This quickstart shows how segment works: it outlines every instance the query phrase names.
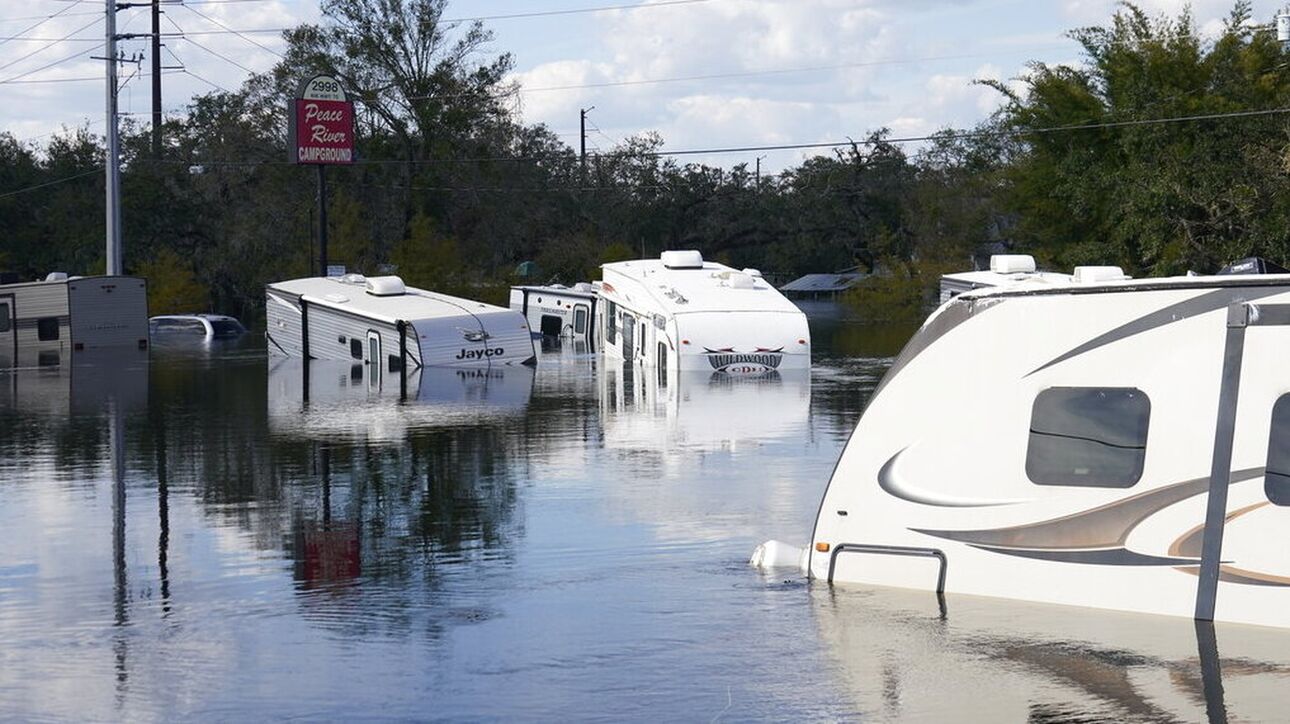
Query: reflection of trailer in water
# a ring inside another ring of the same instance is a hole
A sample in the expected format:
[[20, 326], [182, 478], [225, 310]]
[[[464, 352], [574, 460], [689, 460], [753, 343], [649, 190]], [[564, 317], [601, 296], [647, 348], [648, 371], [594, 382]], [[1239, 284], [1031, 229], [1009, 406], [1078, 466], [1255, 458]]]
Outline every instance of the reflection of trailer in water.
[[139, 278], [119, 276], [70, 277], [61, 273], [53, 273], [44, 281], [0, 285], [0, 368], [18, 366], [48, 366], [62, 364], [73, 352], [109, 348], [146, 350], [148, 343], [148, 318], [145, 280]]
[[331, 439], [337, 436], [356, 438], [401, 439], [409, 429], [475, 425], [524, 415], [533, 389], [534, 370], [527, 366], [475, 369], [427, 368], [410, 372], [404, 378], [406, 395], [399, 384], [391, 384], [379, 374], [371, 375], [366, 365], [319, 360], [306, 363], [302, 360], [271, 357], [268, 372], [268, 413], [270, 428], [274, 433], [307, 438]]
[[523, 314], [535, 336], [571, 339], [575, 341], [594, 342], [599, 297], [595, 285], [583, 282], [570, 287], [562, 285], [512, 287], [510, 294], [510, 308]]
[[12, 410], [26, 415], [41, 416], [65, 421], [100, 414], [112, 404], [122, 412], [139, 411], [147, 406], [149, 386], [149, 360], [147, 354], [130, 349], [105, 349], [75, 354], [65, 363], [57, 367], [26, 367], [0, 371], [0, 409]]
[[957, 595], [938, 601], [933, 593], [870, 586], [863, 589], [816, 589], [811, 606], [819, 638], [833, 658], [833, 681], [826, 683], [853, 712], [838, 718], [886, 721], [971, 721], [994, 722], [1049, 721], [1284, 721], [1284, 691], [1290, 680], [1290, 634], [1258, 627], [1218, 626], [1172, 618]]
[[746, 377], [707, 372], [675, 372], [660, 377], [657, 370], [633, 369], [629, 366], [602, 365], [597, 368], [606, 447], [645, 450], [690, 449], [701, 451], [728, 450], [792, 437], [809, 430], [810, 380], [809, 370], [793, 370]]

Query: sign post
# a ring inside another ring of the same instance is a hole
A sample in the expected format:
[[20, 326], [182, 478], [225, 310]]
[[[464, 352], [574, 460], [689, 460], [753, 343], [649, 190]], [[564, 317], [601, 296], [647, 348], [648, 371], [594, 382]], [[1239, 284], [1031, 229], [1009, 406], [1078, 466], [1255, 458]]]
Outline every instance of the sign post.
[[327, 165], [348, 165], [354, 162], [355, 119], [353, 102], [348, 100], [340, 82], [329, 76], [315, 76], [302, 84], [289, 110], [289, 129], [288, 136], [289, 160], [294, 164], [315, 165], [317, 170], [319, 269], [322, 276], [328, 275], [327, 238], [327, 195], [325, 169]]

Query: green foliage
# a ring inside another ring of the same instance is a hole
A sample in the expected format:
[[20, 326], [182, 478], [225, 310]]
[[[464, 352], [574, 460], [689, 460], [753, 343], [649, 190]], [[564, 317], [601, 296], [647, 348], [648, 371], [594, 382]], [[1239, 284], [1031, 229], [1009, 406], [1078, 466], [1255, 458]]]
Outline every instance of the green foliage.
[[[1243, 118], [1095, 128], [1073, 132], [1027, 134], [1026, 148], [1009, 170], [1008, 204], [1019, 212], [1018, 239], [1064, 264], [1115, 263], [1139, 273], [1172, 274], [1189, 270], [1212, 271], [1231, 259], [1258, 253], [1284, 262], [1290, 255], [1290, 202], [1285, 194], [1287, 137], [1284, 116], [1266, 115]], [[1285, 107], [1290, 99], [1290, 78], [1285, 71], [1287, 59], [1269, 30], [1250, 27], [1250, 4], [1237, 2], [1218, 40], [1203, 41], [1187, 11], [1175, 18], [1152, 18], [1133, 4], [1124, 4], [1107, 27], [1083, 28], [1070, 34], [1084, 47], [1087, 65], [1081, 68], [1035, 64], [1025, 80], [1026, 93], [1010, 102], [1001, 119], [1008, 128], [1027, 129], [1130, 122], [1141, 119], [1183, 117]]]
[[198, 281], [190, 264], [172, 249], [161, 249], [154, 258], [142, 264], [136, 272], [148, 280], [148, 307], [150, 315], [201, 312], [207, 310], [209, 305], [209, 291]]

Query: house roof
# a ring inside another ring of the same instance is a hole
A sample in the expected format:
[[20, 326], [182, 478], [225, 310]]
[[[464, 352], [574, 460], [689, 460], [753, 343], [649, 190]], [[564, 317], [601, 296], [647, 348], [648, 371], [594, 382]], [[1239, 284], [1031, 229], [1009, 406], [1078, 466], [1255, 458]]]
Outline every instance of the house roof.
[[780, 292], [840, 292], [849, 289], [867, 275], [856, 272], [848, 273], [825, 273], [807, 274], [780, 287]]

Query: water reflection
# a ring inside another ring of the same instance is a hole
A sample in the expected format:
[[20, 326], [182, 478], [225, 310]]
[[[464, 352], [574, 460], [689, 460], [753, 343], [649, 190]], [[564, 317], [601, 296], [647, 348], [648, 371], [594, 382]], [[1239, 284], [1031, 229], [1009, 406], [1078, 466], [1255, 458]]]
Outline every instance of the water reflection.
[[485, 424], [524, 416], [532, 394], [535, 370], [526, 366], [461, 370], [441, 368], [415, 370], [405, 374], [372, 372], [367, 364], [316, 360], [306, 364], [297, 359], [270, 357], [268, 364], [268, 420], [273, 434], [318, 439], [336, 438], [401, 441], [413, 430]]
[[974, 718], [992, 721], [1241, 721], [1270, 721], [1283, 717], [1282, 702], [1266, 694], [1290, 683], [1290, 638], [1282, 632], [1241, 626], [1219, 627], [1186, 619], [1128, 614], [964, 596], [950, 597], [944, 618], [934, 596], [901, 590], [820, 587], [812, 592], [820, 635], [837, 661], [840, 685], [853, 696], [858, 711], [885, 719], [948, 719], [970, 712]]

